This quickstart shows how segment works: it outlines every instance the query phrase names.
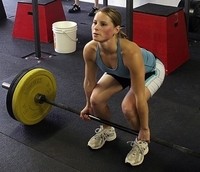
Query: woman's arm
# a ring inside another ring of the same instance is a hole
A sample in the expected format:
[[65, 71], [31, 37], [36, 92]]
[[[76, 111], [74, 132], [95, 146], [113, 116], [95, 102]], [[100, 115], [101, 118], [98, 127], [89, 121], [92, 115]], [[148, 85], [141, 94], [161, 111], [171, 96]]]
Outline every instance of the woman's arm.
[[90, 97], [93, 90], [96, 85], [97, 81], [96, 78], [97, 70], [97, 66], [95, 62], [96, 56], [96, 48], [93, 42], [94, 41], [92, 41], [85, 45], [83, 52], [83, 56], [85, 64], [85, 74], [84, 78], [83, 87], [85, 92], [86, 98], [86, 104], [89, 108], [90, 106]]
[[[145, 68], [142, 55], [141, 50], [137, 45], [133, 43], [129, 43], [127, 47], [127, 49], [124, 54], [124, 59], [125, 65], [129, 68], [130, 74], [131, 84], [131, 88], [135, 95], [136, 102], [136, 106], [137, 112], [139, 116], [140, 126], [140, 131], [141, 131], [145, 133], [146, 131], [149, 132], [149, 112], [145, 90]], [[146, 137], [144, 138], [140, 138], [143, 139], [150, 140], [149, 136], [144, 136], [144, 135], [140, 137]]]

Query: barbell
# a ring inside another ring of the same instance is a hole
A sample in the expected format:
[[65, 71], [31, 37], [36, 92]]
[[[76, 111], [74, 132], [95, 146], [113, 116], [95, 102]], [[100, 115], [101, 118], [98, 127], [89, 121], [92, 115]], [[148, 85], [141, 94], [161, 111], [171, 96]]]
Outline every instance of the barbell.
[[[25, 125], [34, 125], [38, 123], [44, 119], [48, 114], [52, 107], [53, 106], [57, 107], [70, 112], [80, 115], [80, 112], [70, 107], [64, 105], [60, 103], [55, 103], [54, 101], [56, 97], [56, 88], [57, 90], [56, 80], [54, 76], [51, 72], [46, 69], [40, 67], [31, 68], [23, 70], [18, 74], [16, 75], [11, 84], [4, 82], [2, 83], [2, 87], [8, 90], [6, 100], [6, 105], [8, 113], [12, 118], [20, 122]], [[169, 148], [171, 148], [198, 158], [200, 158], [200, 153], [186, 147], [171, 143], [160, 138], [155, 137], [151, 137], [151, 141]], [[90, 114], [87, 115], [93, 120], [107, 125], [113, 126], [118, 129], [134, 135], [138, 135], [138, 131], [133, 130], [124, 126], [99, 118]]]

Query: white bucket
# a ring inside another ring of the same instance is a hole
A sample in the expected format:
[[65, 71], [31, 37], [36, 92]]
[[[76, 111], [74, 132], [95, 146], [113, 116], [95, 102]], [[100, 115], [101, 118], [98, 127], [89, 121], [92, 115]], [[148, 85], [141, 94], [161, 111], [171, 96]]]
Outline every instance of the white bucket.
[[61, 21], [53, 23], [52, 27], [54, 40], [54, 48], [56, 52], [61, 53], [71, 53], [75, 51], [76, 50], [77, 36], [77, 23], [70, 21]]

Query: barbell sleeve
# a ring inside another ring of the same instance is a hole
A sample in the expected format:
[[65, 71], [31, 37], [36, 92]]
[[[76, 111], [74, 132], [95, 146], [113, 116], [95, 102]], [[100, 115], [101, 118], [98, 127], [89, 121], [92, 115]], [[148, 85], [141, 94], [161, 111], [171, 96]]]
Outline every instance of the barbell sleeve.
[[2, 88], [9, 90], [8, 89], [10, 88], [10, 84], [5, 82], [2, 83]]

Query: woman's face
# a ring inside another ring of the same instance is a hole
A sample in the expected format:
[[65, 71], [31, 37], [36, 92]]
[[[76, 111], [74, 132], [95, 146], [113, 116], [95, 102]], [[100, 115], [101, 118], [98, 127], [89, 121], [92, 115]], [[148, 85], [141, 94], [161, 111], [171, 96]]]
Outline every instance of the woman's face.
[[100, 42], [104, 42], [110, 39], [117, 33], [118, 33], [118, 31], [117, 27], [114, 26], [110, 18], [105, 14], [101, 12], [97, 12], [93, 20], [93, 23], [91, 27], [92, 31], [92, 36], [93, 40]]

